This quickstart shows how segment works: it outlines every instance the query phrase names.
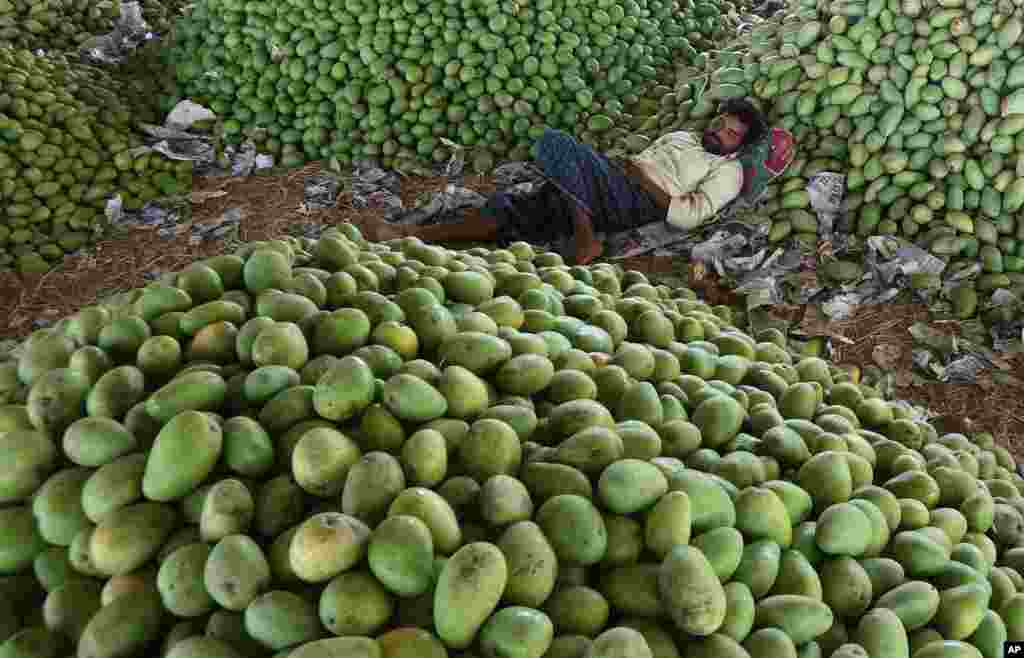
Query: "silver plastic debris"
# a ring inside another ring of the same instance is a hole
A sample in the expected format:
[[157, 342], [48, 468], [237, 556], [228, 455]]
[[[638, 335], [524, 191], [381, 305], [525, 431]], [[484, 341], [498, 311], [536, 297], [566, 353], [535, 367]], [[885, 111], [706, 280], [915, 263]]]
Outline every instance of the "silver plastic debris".
[[310, 176], [306, 176], [304, 182], [304, 206], [309, 210], [333, 207], [336, 203], [339, 191], [339, 181], [336, 176], [329, 174], [316, 174]]
[[918, 246], [895, 237], [887, 236], [872, 236], [867, 239], [867, 254], [865, 262], [879, 276], [879, 283], [883, 285], [892, 285], [898, 283], [898, 277], [917, 273], [940, 274], [945, 270], [946, 264], [940, 259]]
[[977, 381], [980, 374], [987, 371], [1005, 371], [1011, 367], [1007, 362], [999, 358], [995, 351], [964, 338], [963, 333], [975, 333], [961, 331], [961, 336], [949, 335], [925, 324], [919, 322], [911, 326], [908, 330], [919, 345], [913, 352], [915, 366], [940, 381], [954, 383], [973, 383]]
[[855, 307], [861, 303], [862, 298], [855, 293], [847, 293], [834, 296], [828, 300], [821, 303], [822, 312], [833, 320], [840, 320], [848, 318], [853, 314]]
[[185, 99], [176, 105], [167, 116], [162, 126], [143, 124], [140, 129], [150, 138], [144, 148], [160, 153], [170, 159], [194, 162], [194, 175], [247, 176], [259, 170], [274, 167], [274, 159], [271, 155], [258, 153], [253, 141], [249, 139], [238, 145], [233, 144], [223, 145], [219, 151], [215, 135], [205, 132], [196, 132], [192, 130], [197, 123], [213, 119], [217, 116], [209, 109]]
[[451, 155], [445, 164], [444, 173], [445, 177], [450, 178], [456, 178], [461, 176], [465, 167], [466, 151], [465, 147], [445, 138], [440, 138], [441, 143], [452, 151]]
[[400, 176], [394, 172], [388, 172], [369, 161], [357, 161], [352, 171], [348, 191], [351, 196], [351, 205], [355, 208], [363, 209], [368, 208], [381, 208], [385, 218], [390, 221], [405, 211], [405, 207], [397, 193], [400, 187]]
[[488, 199], [476, 191], [450, 184], [442, 191], [433, 193], [425, 205], [420, 205], [401, 215], [395, 221], [402, 224], [417, 225], [437, 223], [450, 219], [457, 219], [458, 211], [469, 208], [477, 208], [483, 206]]
[[493, 173], [493, 179], [496, 186], [499, 190], [508, 188], [523, 183], [540, 181], [543, 177], [536, 167], [532, 164], [528, 162], [519, 161], [502, 164], [496, 167]]
[[[944, 262], [921, 248], [900, 238], [891, 236], [870, 236], [864, 243], [865, 250], [862, 255], [854, 250], [856, 243], [852, 241], [841, 247], [838, 232], [832, 242], [833, 254], [848, 260], [860, 260], [865, 264], [864, 273], [860, 279], [832, 289], [827, 295], [829, 299], [820, 299], [826, 314], [836, 320], [850, 318], [856, 306], [889, 302], [910, 286], [908, 276], [917, 273], [942, 274], [946, 267]], [[922, 299], [928, 300], [939, 291], [933, 289], [923, 289], [914, 292]]]
[[216, 114], [211, 110], [203, 106], [186, 99], [179, 102], [171, 111], [165, 119], [165, 128], [169, 130], [187, 131], [197, 123], [203, 121], [208, 121], [216, 119]]
[[977, 354], [971, 353], [958, 358], [950, 362], [945, 368], [941, 381], [953, 383], [972, 383], [976, 381], [979, 374], [984, 371], [988, 370], [991, 366], [991, 362]]
[[152, 150], [162, 154], [169, 159], [192, 161], [196, 163], [214, 163], [216, 156], [215, 148], [211, 142], [197, 136], [192, 136], [188, 138], [172, 140], [166, 139], [157, 142], [152, 145]]
[[133, 0], [120, 3], [120, 16], [112, 31], [108, 34], [95, 36], [85, 41], [79, 48], [79, 55], [86, 63], [103, 64], [116, 64], [141, 43], [156, 37], [145, 20], [139, 2]]
[[104, 210], [107, 224], [112, 226], [121, 223], [124, 217], [123, 200], [119, 194], [107, 200]]
[[739, 233], [730, 233], [724, 230], [714, 231], [710, 238], [693, 246], [690, 252], [690, 259], [710, 265], [721, 275], [725, 273], [722, 261], [727, 257], [739, 254], [740, 250], [748, 244], [747, 238]]
[[1001, 321], [993, 322], [987, 331], [993, 342], [993, 349], [999, 352], [1024, 352], [1024, 300], [1012, 291], [1000, 288], [994, 291], [988, 303], [988, 308], [1011, 307], [1008, 315], [1013, 318], [1005, 322]]
[[[451, 182], [442, 190], [418, 200], [412, 208], [406, 208], [398, 195], [401, 177], [393, 172], [385, 171], [369, 161], [357, 163], [352, 173], [351, 190], [353, 206], [358, 208], [381, 207], [386, 220], [405, 225], [418, 225], [457, 220], [459, 211], [464, 209], [481, 207], [486, 203], [487, 197], [456, 182]], [[496, 188], [516, 194], [529, 194], [542, 178], [536, 168], [526, 162], [510, 162], [495, 168], [494, 177]], [[458, 144], [450, 143], [453, 154], [440, 173], [450, 179], [458, 180], [462, 175], [464, 167], [464, 152]]]
[[818, 230], [819, 237], [827, 238], [831, 237], [836, 219], [842, 211], [845, 194], [845, 176], [834, 172], [821, 172], [812, 176], [806, 187], [810, 200], [811, 205], [817, 216]]
[[1020, 298], [1009, 289], [999, 288], [994, 291], [991, 297], [990, 302], [992, 306], [1019, 305], [1021, 302]]

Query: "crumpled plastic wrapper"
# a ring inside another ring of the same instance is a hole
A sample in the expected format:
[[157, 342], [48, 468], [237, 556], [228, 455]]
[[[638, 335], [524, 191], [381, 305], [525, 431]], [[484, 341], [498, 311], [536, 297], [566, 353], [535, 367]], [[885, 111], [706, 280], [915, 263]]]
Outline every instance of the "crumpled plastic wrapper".
[[191, 224], [178, 228], [176, 232], [179, 236], [188, 231], [188, 240], [190, 244], [196, 245], [205, 241], [223, 238], [236, 231], [245, 214], [242, 208], [236, 207], [230, 207], [215, 219], [199, 224]]
[[174, 226], [178, 221], [179, 217], [179, 213], [173, 211], [154, 204], [147, 204], [139, 211], [136, 224], [155, 228], [159, 230]]
[[978, 353], [969, 353], [950, 362], [945, 368], [940, 380], [944, 382], [957, 383], [974, 383], [981, 372], [991, 369], [993, 363]]
[[187, 131], [200, 121], [207, 121], [216, 119], [216, 114], [211, 110], [203, 106], [186, 99], [179, 102], [171, 111], [165, 119], [165, 128], [171, 131]]
[[211, 142], [198, 136], [190, 136], [186, 138], [164, 139], [153, 144], [151, 149], [173, 160], [190, 161], [200, 164], [213, 164], [216, 160], [216, 150]]
[[123, 201], [120, 195], [118, 194], [107, 200], [104, 210], [104, 214], [106, 219], [107, 225], [112, 226], [122, 223], [125, 213], [123, 209]]
[[[801, 265], [801, 255], [798, 250], [779, 247], [769, 247], [767, 241], [768, 227], [766, 223], [750, 223], [739, 221], [729, 221], [711, 225], [701, 231], [689, 232], [683, 241], [673, 244], [670, 253], [685, 257], [691, 261], [701, 262], [715, 271], [718, 276], [730, 280], [736, 292], [747, 295], [747, 310], [763, 306], [786, 303], [782, 288], [783, 276], [798, 269]], [[655, 255], [662, 255], [660, 249], [655, 249]]]
[[500, 191], [518, 185], [526, 183], [534, 183], [539, 182], [544, 179], [542, 175], [535, 166], [528, 162], [519, 161], [502, 164], [495, 168], [493, 175], [493, 179], [496, 186]]
[[184, 99], [172, 109], [162, 126], [143, 124], [140, 129], [149, 137], [148, 144], [139, 149], [159, 152], [169, 159], [194, 162], [194, 175], [215, 175], [248, 176], [258, 170], [272, 168], [275, 163], [272, 155], [258, 153], [253, 142], [249, 139], [239, 145], [225, 145], [222, 154], [218, 155], [214, 137], [209, 134], [189, 131], [196, 123], [216, 118], [215, 114], [207, 108]]
[[327, 174], [316, 174], [318, 175], [307, 176], [304, 181], [304, 205], [307, 210], [328, 208], [335, 206], [339, 191], [339, 181], [337, 177]]
[[[176, 115], [177, 108], [186, 103], [190, 106], [195, 105], [188, 101], [182, 101], [171, 113], [163, 126], [148, 124], [141, 124], [141, 131], [150, 138], [148, 148], [175, 160], [188, 160], [196, 162], [213, 162], [215, 158], [215, 151], [210, 136], [188, 132], [187, 128], [192, 126], [197, 120], [198, 112], [193, 113], [188, 109]], [[188, 122], [187, 125], [177, 125], [170, 122], [173, 115], [175, 120]], [[201, 106], [194, 106], [206, 110]]]
[[785, 3], [774, 0], [767, 0], [754, 10], [758, 16], [765, 18], [769, 18], [773, 16], [777, 13], [784, 10], [787, 6]]
[[881, 285], [893, 285], [897, 283], [900, 276], [908, 276], [915, 273], [942, 274], [946, 266], [945, 262], [916, 245], [890, 236], [872, 236], [867, 239], [868, 254], [865, 263], [878, 275]]
[[[836, 320], [846, 319], [852, 315], [858, 305], [887, 303], [908, 287], [908, 277], [915, 273], [942, 274], [946, 266], [944, 262], [920, 247], [901, 238], [889, 236], [870, 236], [865, 242], [865, 251], [861, 256], [852, 250], [853, 242], [843, 249], [836, 248], [837, 239], [833, 241], [834, 253], [841, 255], [846, 259], [862, 261], [864, 265], [864, 274], [860, 280], [834, 289], [827, 298], [821, 300], [823, 311], [830, 317]], [[935, 289], [915, 291], [919, 297], [928, 300], [939, 292]], [[837, 238], [843, 234], [837, 233]]]
[[910, 420], [925, 422], [935, 417], [935, 413], [921, 406], [915, 405], [904, 399], [892, 400], [892, 404], [899, 407], [905, 411]]
[[1014, 292], [1006, 289], [997, 289], [993, 293], [987, 307], [992, 308], [1003, 306], [1009, 306], [1014, 308], [1013, 319], [1007, 322], [995, 322], [989, 328], [989, 333], [993, 342], [993, 347], [996, 351], [1005, 352], [1024, 352], [1024, 299], [1019, 298]]
[[[487, 202], [487, 197], [458, 183], [464, 172], [465, 162], [465, 152], [458, 144], [446, 143], [454, 151], [439, 173], [453, 181], [443, 189], [417, 201], [413, 208], [406, 208], [398, 195], [400, 175], [386, 171], [369, 161], [356, 162], [351, 181], [352, 205], [358, 208], [380, 207], [386, 220], [405, 225], [422, 225], [459, 220], [459, 211], [483, 206]], [[493, 173], [497, 188], [516, 194], [528, 194], [543, 178], [535, 167], [529, 162], [510, 162], [498, 166]]]
[[450, 184], [444, 190], [431, 194], [426, 204], [418, 205], [395, 219], [397, 223], [408, 225], [419, 225], [441, 223], [447, 220], [458, 220], [458, 211], [465, 209], [482, 207], [486, 202], [487, 198], [474, 190]]
[[731, 233], [725, 230], [719, 230], [714, 232], [710, 238], [693, 246], [690, 251], [690, 260], [703, 262], [713, 267], [720, 276], [724, 275], [725, 271], [723, 262], [725, 258], [737, 255], [748, 243], [747, 237], [739, 233]]
[[353, 193], [353, 199], [352, 203], [353, 207], [361, 209], [372, 208], [380, 208], [386, 220], [392, 221], [406, 210], [399, 196], [385, 189], [381, 189], [372, 192], [359, 194]]
[[979, 275], [982, 271], [982, 266], [980, 262], [975, 262], [966, 267], [959, 270], [948, 273], [944, 279], [944, 287], [948, 286], [950, 288], [954, 287], [964, 280]]
[[827, 239], [832, 236], [835, 223], [842, 210], [845, 196], [845, 176], [834, 172], [820, 172], [811, 178], [806, 187], [810, 200], [811, 205], [817, 216], [818, 228], [818, 233], [821, 238]]
[[159, 205], [155, 202], [148, 203], [138, 210], [131, 212], [123, 210], [121, 196], [115, 196], [107, 202], [106, 210], [107, 226], [118, 228], [128, 228], [152, 230], [162, 240], [184, 240], [193, 245], [226, 237], [235, 232], [244, 217], [244, 211], [238, 207], [230, 207], [219, 216], [200, 223], [184, 220], [182, 213], [177, 210]]
[[441, 138], [441, 143], [453, 152], [446, 162], [444, 168], [444, 176], [451, 179], [460, 177], [465, 169], [466, 153], [465, 147], [445, 138]]
[[400, 187], [400, 177], [397, 173], [384, 170], [371, 161], [360, 160], [355, 162], [352, 172], [352, 186], [355, 191], [370, 192], [383, 188], [396, 193]]
[[134, 0], [120, 3], [120, 17], [112, 32], [105, 35], [94, 36], [83, 43], [79, 50], [80, 57], [87, 63], [100, 64], [116, 64], [141, 43], [156, 37], [143, 17], [141, 5]]
[[391, 221], [406, 210], [398, 194], [400, 187], [400, 178], [397, 173], [386, 171], [371, 161], [361, 161], [354, 162], [354, 167], [351, 174], [350, 189], [352, 206], [359, 209], [372, 208], [381, 208], [385, 219]]
[[821, 308], [823, 313], [833, 320], [841, 320], [849, 318], [853, 313], [855, 308], [861, 301], [860, 297], [853, 293], [846, 293], [837, 295], [827, 300], [821, 302]]
[[1009, 367], [997, 357], [994, 351], [958, 336], [945, 334], [922, 323], [915, 323], [908, 330], [920, 347], [915, 347], [912, 353], [914, 365], [921, 370], [942, 382], [957, 383], [975, 383], [981, 373], [995, 369], [1000, 370]]
[[799, 251], [777, 248], [770, 252], [766, 247], [749, 259], [730, 258], [724, 264], [726, 270], [735, 283], [735, 291], [748, 294], [747, 305], [748, 311], [759, 306], [783, 304], [787, 303], [783, 284], [787, 275], [796, 271], [802, 266]]

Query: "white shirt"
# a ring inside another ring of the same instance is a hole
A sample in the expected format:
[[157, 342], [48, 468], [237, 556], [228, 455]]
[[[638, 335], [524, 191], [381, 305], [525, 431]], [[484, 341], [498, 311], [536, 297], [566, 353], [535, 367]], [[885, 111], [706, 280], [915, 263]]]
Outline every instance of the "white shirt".
[[743, 181], [743, 171], [739, 162], [733, 158], [714, 155], [704, 150], [698, 137], [688, 132], [672, 132], [662, 136], [636, 157], [635, 161], [644, 172], [672, 198], [668, 211], [666, 221], [676, 228], [689, 229], [695, 228], [713, 216], [741, 192]]

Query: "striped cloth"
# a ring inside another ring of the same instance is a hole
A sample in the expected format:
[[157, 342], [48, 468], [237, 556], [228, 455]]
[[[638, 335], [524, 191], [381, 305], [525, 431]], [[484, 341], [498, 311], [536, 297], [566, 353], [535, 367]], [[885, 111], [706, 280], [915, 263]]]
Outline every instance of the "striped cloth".
[[579, 206], [589, 212], [596, 233], [614, 233], [665, 219], [666, 210], [659, 208], [649, 194], [641, 188], [605, 157], [561, 131], [547, 129], [536, 144], [536, 161], [545, 181], [539, 189], [526, 196], [501, 191], [491, 197], [481, 211], [483, 215], [497, 218], [500, 223], [498, 242], [504, 244], [520, 240], [541, 244], [549, 244], [573, 236], [573, 213]]

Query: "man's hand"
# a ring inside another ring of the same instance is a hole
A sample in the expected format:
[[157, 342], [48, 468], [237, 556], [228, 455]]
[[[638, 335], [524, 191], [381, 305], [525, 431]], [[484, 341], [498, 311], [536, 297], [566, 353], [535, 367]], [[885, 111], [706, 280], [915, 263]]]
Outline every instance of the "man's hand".
[[690, 193], [684, 194], [676, 198], [678, 201], [686, 203], [693, 203], [697, 201], [699, 196], [704, 192], [696, 191]]
[[641, 186], [655, 201], [661, 208], [668, 209], [671, 203], [671, 196], [666, 192], [652, 179], [638, 162], [632, 158], [628, 158], [622, 162], [624, 171], [629, 178]]

